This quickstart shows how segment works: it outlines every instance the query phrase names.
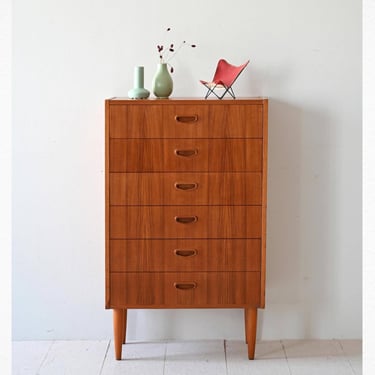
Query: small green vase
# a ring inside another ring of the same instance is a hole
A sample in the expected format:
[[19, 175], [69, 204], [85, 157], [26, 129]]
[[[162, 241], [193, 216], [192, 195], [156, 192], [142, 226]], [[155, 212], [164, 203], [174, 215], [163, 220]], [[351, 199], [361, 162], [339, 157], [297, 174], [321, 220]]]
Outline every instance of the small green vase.
[[129, 98], [136, 99], [146, 99], [149, 97], [150, 93], [147, 89], [144, 88], [144, 67], [142, 66], [136, 66], [134, 69], [134, 88], [130, 90], [129, 90], [128, 94]]
[[173, 82], [172, 78], [170, 74], [166, 63], [158, 63], [157, 70], [152, 83], [152, 90], [154, 94], [157, 98], [163, 99], [167, 99], [171, 94], [173, 90]]

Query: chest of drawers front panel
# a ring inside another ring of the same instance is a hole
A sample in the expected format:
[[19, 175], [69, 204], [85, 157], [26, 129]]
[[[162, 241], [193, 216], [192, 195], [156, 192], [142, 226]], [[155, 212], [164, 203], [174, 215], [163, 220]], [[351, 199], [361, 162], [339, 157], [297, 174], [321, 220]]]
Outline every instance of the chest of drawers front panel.
[[158, 102], [152, 101], [142, 102], [109, 100], [106, 104], [106, 190], [107, 194], [106, 207], [106, 308], [197, 307], [227, 307], [262, 306], [264, 302], [265, 236], [265, 168], [264, 105], [263, 101], [241, 100], [228, 103], [222, 102], [170, 100]]

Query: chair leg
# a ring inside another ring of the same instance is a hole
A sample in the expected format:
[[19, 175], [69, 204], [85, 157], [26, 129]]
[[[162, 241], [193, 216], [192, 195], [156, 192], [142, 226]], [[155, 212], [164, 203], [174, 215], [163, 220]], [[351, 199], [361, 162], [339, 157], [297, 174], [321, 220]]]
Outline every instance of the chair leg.
[[208, 90], [205, 97], [206, 100], [211, 93], [215, 95], [218, 99], [222, 99], [214, 92], [216, 91], [214, 91], [217, 85], [216, 85], [212, 88], [206, 85], [205, 86]]
[[213, 91], [210, 89], [209, 88], [205, 96], [205, 98], [206, 100], [211, 93]]
[[236, 98], [233, 90], [232, 87], [229, 87], [228, 90], [229, 93], [232, 97], [234, 100]]
[[228, 91], [229, 93], [228, 89], [229, 91], [229, 88], [225, 87], [225, 91], [224, 92], [219, 98], [219, 99], [223, 99], [224, 97], [227, 93]]
[[205, 86], [208, 90], [205, 96], [205, 100], [206, 99], [212, 94], [214, 94], [218, 99], [222, 100], [227, 93], [234, 99], [236, 98], [233, 90], [231, 86], [230, 87], [226, 87], [225, 85], [225, 90], [223, 94], [219, 96], [215, 91], [216, 85], [212, 88], [206, 85]]

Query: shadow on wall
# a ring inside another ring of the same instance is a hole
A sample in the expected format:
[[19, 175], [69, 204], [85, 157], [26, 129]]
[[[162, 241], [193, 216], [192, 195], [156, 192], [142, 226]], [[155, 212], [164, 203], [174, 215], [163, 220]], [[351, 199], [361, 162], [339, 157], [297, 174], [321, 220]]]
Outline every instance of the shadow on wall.
[[269, 105], [268, 205], [266, 299], [266, 311], [259, 314], [259, 338], [273, 336], [265, 320], [279, 324], [273, 329], [285, 337], [286, 326], [291, 325], [291, 335], [306, 338], [312, 337], [321, 316], [324, 315], [324, 303], [329, 301], [331, 292], [327, 285], [331, 284], [335, 266], [333, 249], [334, 235], [332, 230], [335, 208], [335, 186], [332, 167], [335, 156], [331, 138], [332, 130], [328, 114], [320, 110], [312, 110], [276, 100], [270, 100]]
[[[268, 198], [266, 300], [266, 310], [259, 310], [258, 327], [258, 339], [299, 338], [313, 338], [319, 335], [324, 336], [324, 327], [335, 324], [332, 301], [342, 288], [336, 281], [338, 272], [338, 208], [339, 203], [337, 196], [338, 184], [336, 167], [338, 163], [339, 153], [335, 146], [334, 125], [329, 113], [324, 108], [312, 109], [307, 106], [299, 106], [270, 98], [269, 105], [269, 143]], [[133, 322], [129, 329], [129, 338], [145, 339], [178, 338], [191, 339], [243, 338], [243, 310], [198, 310], [146, 310], [130, 311], [129, 320]]]

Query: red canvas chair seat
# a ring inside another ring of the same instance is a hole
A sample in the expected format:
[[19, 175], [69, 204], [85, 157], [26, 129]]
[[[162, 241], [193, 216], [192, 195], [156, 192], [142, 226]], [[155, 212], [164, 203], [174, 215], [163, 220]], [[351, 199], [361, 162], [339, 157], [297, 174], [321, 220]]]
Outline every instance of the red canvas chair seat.
[[[239, 66], [235, 66], [230, 64], [224, 59], [219, 59], [216, 70], [213, 78], [211, 82], [200, 80], [200, 81], [208, 90], [205, 99], [212, 93], [219, 99], [222, 99], [228, 92], [235, 100], [235, 97], [232, 86], [238, 77], [245, 68], [249, 64], [249, 60], [243, 64]], [[224, 89], [224, 93], [219, 96], [214, 90], [217, 89]]]

